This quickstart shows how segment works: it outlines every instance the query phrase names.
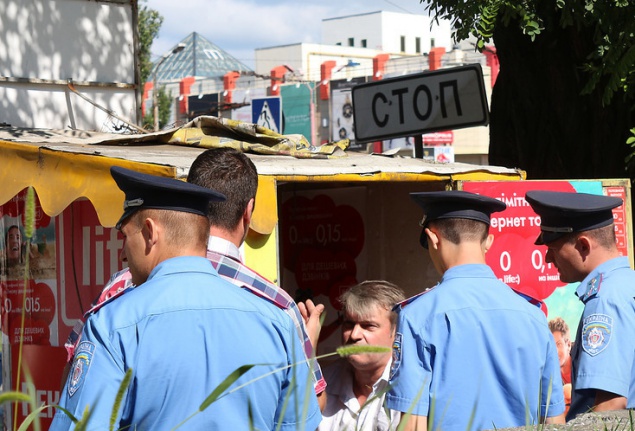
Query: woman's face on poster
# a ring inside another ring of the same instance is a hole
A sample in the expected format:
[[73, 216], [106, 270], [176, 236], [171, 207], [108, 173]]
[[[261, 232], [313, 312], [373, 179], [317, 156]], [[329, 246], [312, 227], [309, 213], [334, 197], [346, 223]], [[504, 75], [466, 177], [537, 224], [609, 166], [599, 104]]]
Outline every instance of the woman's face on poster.
[[6, 240], [7, 254], [8, 259], [19, 260], [21, 256], [21, 233], [18, 227], [12, 226], [7, 232]]

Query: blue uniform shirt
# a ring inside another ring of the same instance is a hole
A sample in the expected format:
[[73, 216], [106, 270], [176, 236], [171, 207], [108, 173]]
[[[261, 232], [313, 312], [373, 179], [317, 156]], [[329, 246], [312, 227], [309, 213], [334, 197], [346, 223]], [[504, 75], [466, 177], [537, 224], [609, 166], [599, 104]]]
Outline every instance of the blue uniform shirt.
[[[242, 289], [238, 289], [220, 278], [207, 259], [200, 257], [177, 257], [163, 262], [154, 269], [145, 283], [105, 306], [88, 318], [59, 404], [79, 418], [87, 405], [93, 411], [88, 429], [107, 429], [116, 394], [127, 370], [132, 369], [134, 373], [131, 383], [123, 398], [114, 429], [169, 430], [197, 411], [200, 405], [227, 376], [241, 365], [258, 364], [239, 379], [230, 389], [278, 368], [303, 360], [304, 355], [292, 321], [282, 310]], [[321, 419], [307, 364], [303, 364], [278, 372], [252, 383], [217, 401], [179, 428], [185, 430], [249, 430], [249, 407], [255, 429], [272, 430], [281, 422], [281, 430], [296, 430], [298, 422], [308, 429], [316, 429]], [[63, 412], [57, 411], [51, 429], [57, 431], [71, 429], [73, 425]], [[289, 405], [283, 407], [286, 397]], [[302, 412], [306, 405], [306, 417]]]
[[576, 293], [585, 306], [578, 328], [572, 355], [572, 400], [567, 420], [572, 419], [578, 414], [586, 412], [594, 406], [596, 389], [627, 397], [627, 408], [635, 408], [635, 273], [630, 267], [627, 257], [619, 257], [602, 263], [580, 283]]
[[[398, 331], [393, 348], [392, 388], [387, 396], [387, 408], [406, 412], [414, 405], [413, 414], [433, 418], [433, 429], [464, 431], [525, 426], [528, 418], [531, 424], [537, 423], [540, 416], [556, 416], [564, 412], [564, 400], [557, 351], [545, 317], [539, 308], [530, 304], [497, 279], [491, 269], [485, 265], [469, 264], [454, 267], [445, 272], [439, 285], [424, 294], [402, 304], [399, 312]], [[471, 414], [475, 416], [470, 426]]]

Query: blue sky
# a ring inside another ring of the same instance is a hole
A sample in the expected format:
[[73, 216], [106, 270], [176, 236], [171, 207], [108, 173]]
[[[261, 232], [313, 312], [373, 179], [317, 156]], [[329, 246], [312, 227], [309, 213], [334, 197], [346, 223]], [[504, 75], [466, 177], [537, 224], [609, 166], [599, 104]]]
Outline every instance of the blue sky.
[[167, 52], [190, 33], [195, 31], [248, 66], [253, 67], [255, 49], [295, 43], [321, 43], [321, 21], [324, 19], [382, 10], [409, 13], [425, 13], [424, 5], [417, 0], [217, 0], [149, 0], [143, 4], [157, 11], [165, 18], [159, 34], [152, 47], [153, 60]]

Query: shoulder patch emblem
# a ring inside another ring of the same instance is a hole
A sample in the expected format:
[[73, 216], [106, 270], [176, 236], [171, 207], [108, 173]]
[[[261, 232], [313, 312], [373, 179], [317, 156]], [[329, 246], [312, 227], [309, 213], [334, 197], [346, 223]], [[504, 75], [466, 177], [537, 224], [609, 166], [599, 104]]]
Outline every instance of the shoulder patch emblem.
[[71, 367], [68, 385], [68, 395], [71, 397], [80, 389], [85, 379], [86, 374], [87, 374], [93, 359], [95, 349], [95, 345], [93, 343], [86, 341], [82, 341], [77, 347], [75, 351], [75, 358]]
[[602, 352], [609, 344], [611, 337], [613, 320], [612, 317], [602, 314], [593, 314], [584, 318], [582, 331], [582, 347], [585, 352], [592, 356], [595, 356]]
[[397, 332], [394, 339], [392, 347], [392, 361], [390, 373], [389, 380], [392, 380], [396, 373], [399, 367], [401, 362], [402, 348], [402, 339], [403, 337], [401, 333]]

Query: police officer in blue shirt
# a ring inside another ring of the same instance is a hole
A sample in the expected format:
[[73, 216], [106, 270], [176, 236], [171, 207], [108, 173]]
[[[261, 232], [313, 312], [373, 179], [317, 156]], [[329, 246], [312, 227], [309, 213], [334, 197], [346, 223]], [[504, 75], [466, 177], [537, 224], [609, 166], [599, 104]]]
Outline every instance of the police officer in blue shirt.
[[549, 423], [564, 423], [564, 404], [557, 351], [544, 314], [499, 280], [485, 262], [485, 254], [494, 240], [489, 231], [490, 213], [505, 210], [505, 204], [495, 199], [461, 191], [411, 193], [412, 197], [424, 210], [420, 243], [428, 250], [433, 264], [442, 277], [438, 285], [398, 305], [399, 311], [398, 331], [393, 347], [392, 388], [387, 396], [387, 408], [406, 412], [412, 408], [413, 415], [407, 423], [405, 430], [441, 429], [445, 431], [459, 431], [519, 427], [545, 420]]
[[[86, 408], [90, 410], [88, 429], [109, 429], [112, 414], [114, 429], [147, 430], [203, 430], [294, 429], [299, 424], [315, 430], [321, 419], [311, 381], [307, 364], [284, 368], [304, 358], [293, 322], [282, 310], [256, 296], [221, 279], [205, 256], [209, 232], [208, 207], [211, 200], [224, 200], [224, 196], [207, 188], [167, 178], [161, 178], [113, 166], [111, 174], [125, 195], [124, 212], [117, 225], [125, 238], [122, 258], [129, 266], [135, 288], [119, 299], [107, 303], [87, 319], [59, 404], [75, 417], [81, 418]], [[239, 367], [254, 365], [215, 402], [200, 411], [202, 404], [225, 379]], [[74, 423], [64, 411], [58, 409], [50, 429], [56, 431], [73, 429]], [[115, 410], [117, 393], [128, 371], [132, 373], [129, 385], [123, 392], [119, 408]], [[273, 373], [251, 383], [247, 382], [269, 373]]]
[[541, 233], [535, 243], [547, 245], [546, 262], [554, 264], [558, 269], [561, 281], [566, 283], [581, 282], [576, 291], [576, 295], [584, 304], [584, 310], [578, 327], [572, 354], [572, 398], [567, 420], [573, 419], [576, 415], [592, 410], [597, 411], [635, 408], [635, 273], [630, 267], [628, 259], [620, 256], [616, 243], [613, 209], [623, 204], [619, 198], [591, 194], [542, 191], [531, 191], [526, 193], [526, 200], [541, 218]]

